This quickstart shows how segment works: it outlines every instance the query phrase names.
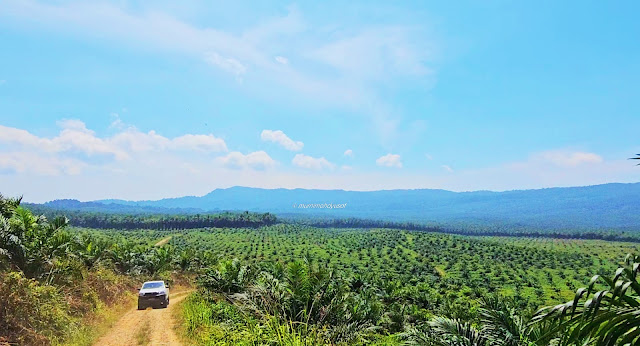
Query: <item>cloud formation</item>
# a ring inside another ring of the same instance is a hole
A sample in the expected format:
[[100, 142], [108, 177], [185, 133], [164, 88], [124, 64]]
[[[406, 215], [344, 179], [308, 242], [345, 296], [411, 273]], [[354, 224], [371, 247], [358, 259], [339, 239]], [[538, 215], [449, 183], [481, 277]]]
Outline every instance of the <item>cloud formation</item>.
[[450, 173], [452, 173], [455, 171], [448, 165], [443, 165], [441, 166], [446, 172]]
[[17, 173], [21, 174], [30, 173], [38, 175], [53, 176], [64, 174], [74, 176], [79, 175], [88, 165], [80, 160], [69, 158], [61, 158], [47, 154], [42, 154], [31, 152], [23, 152], [0, 152], [0, 174], [7, 172]]
[[396, 154], [392, 154], [390, 153], [381, 157], [379, 157], [376, 161], [377, 166], [389, 167], [402, 168], [403, 165], [401, 160], [401, 156]]
[[326, 159], [324, 157], [316, 158], [302, 154], [296, 154], [292, 161], [292, 164], [299, 167], [312, 170], [333, 169], [335, 168], [335, 164], [331, 163]]
[[243, 74], [247, 71], [247, 67], [234, 58], [224, 57], [219, 54], [215, 52], [205, 53], [205, 61], [222, 69], [226, 71], [234, 74], [238, 76]]
[[347, 157], [353, 157], [354, 155], [352, 149], [347, 149], [344, 153], [343, 155]]
[[264, 141], [276, 143], [282, 147], [290, 151], [299, 151], [303, 149], [304, 143], [300, 141], [295, 141], [288, 137], [283, 131], [279, 130], [263, 130], [261, 134], [261, 139]]
[[[64, 173], [77, 174], [88, 165], [82, 159], [103, 158], [124, 161], [130, 160], [143, 153], [153, 152], [160, 153], [195, 153], [208, 154], [228, 151], [225, 141], [210, 134], [187, 134], [172, 138], [168, 138], [158, 134], [154, 130], [144, 133], [133, 127], [128, 127], [109, 137], [98, 137], [94, 131], [87, 128], [83, 121], [72, 119], [65, 119], [57, 123], [60, 128], [59, 134], [51, 138], [37, 136], [25, 130], [0, 125], [0, 144], [4, 145], [5, 151], [0, 153], [0, 170], [9, 170], [17, 172], [22, 172], [29, 169], [46, 174], [55, 174]], [[39, 162], [29, 164], [28, 160], [34, 160]]]
[[231, 152], [225, 156], [219, 157], [216, 160], [227, 167], [237, 169], [245, 169], [250, 168], [262, 170], [274, 167], [276, 165], [276, 161], [271, 158], [265, 151], [257, 151], [245, 155], [239, 152]]
[[273, 59], [275, 59], [275, 61], [283, 65], [287, 65], [289, 64], [289, 60], [286, 58], [281, 56], [277, 56]]
[[597, 154], [588, 152], [561, 150], [554, 150], [552, 151], [547, 151], [539, 153], [533, 156], [532, 159], [548, 162], [561, 167], [574, 167], [585, 164], [597, 164], [603, 162], [603, 158]]
[[[181, 55], [204, 62], [235, 77], [239, 81], [251, 80], [252, 85], [246, 90], [288, 100], [293, 92], [311, 102], [349, 110], [371, 117], [381, 137], [393, 137], [398, 130], [396, 124], [401, 117], [389, 103], [383, 91], [393, 87], [396, 80], [420, 81], [426, 87], [431, 84], [434, 74], [428, 64], [434, 60], [434, 41], [425, 27], [400, 23], [360, 27], [356, 26], [326, 32], [333, 23], [310, 24], [295, 6], [290, 6], [286, 15], [256, 19], [256, 23], [233, 29], [194, 24], [184, 19], [158, 9], [158, 6], [141, 6], [135, 12], [127, 4], [100, 2], [78, 2], [64, 3], [26, 0], [0, 2], [0, 19], [31, 26], [33, 30], [62, 33], [88, 39], [109, 40], [124, 47]], [[300, 63], [294, 65], [289, 63], [293, 58]]]

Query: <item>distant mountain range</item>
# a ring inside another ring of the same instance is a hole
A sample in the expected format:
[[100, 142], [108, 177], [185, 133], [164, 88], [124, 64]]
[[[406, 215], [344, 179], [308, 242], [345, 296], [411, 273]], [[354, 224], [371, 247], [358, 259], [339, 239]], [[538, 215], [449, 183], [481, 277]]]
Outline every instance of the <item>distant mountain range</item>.
[[[401, 222], [418, 222], [423, 223], [479, 225], [492, 224], [559, 229], [599, 229], [640, 230], [640, 183], [625, 184], [613, 183], [594, 186], [496, 192], [485, 191], [465, 192], [426, 189], [406, 190], [390, 190], [363, 192], [336, 190], [280, 189], [267, 189], [240, 187], [217, 189], [202, 197], [191, 196], [150, 201], [103, 200], [92, 202], [82, 202], [67, 200], [47, 202], [45, 206], [58, 209], [86, 210], [100, 212], [179, 213], [191, 213], [225, 211], [242, 211], [271, 212], [283, 217], [338, 218], [354, 217]], [[347, 204], [342, 208], [328, 208], [329, 204], [336, 205]]]

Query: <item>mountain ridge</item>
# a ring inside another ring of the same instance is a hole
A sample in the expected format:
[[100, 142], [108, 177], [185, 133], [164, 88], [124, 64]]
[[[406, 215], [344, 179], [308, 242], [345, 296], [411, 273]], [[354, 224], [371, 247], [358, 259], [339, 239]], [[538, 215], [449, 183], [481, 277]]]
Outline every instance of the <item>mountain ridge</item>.
[[[495, 191], [475, 191], [457, 192], [439, 189], [413, 189], [366, 191], [333, 190], [235, 187], [214, 190], [202, 196], [188, 196], [145, 201], [103, 200], [78, 203], [97, 203], [109, 207], [126, 206], [130, 207], [189, 212], [236, 211], [269, 212], [280, 215], [301, 216], [316, 218], [347, 218], [351, 217], [404, 222], [469, 223], [481, 225], [491, 224], [518, 225], [545, 228], [611, 229], [640, 230], [640, 183], [610, 183], [606, 184], [577, 187], [559, 187], [527, 190]], [[347, 204], [342, 208], [327, 208], [328, 204]], [[312, 204], [325, 205], [325, 208], [308, 208]], [[52, 201], [47, 204], [55, 207], [58, 202]]]

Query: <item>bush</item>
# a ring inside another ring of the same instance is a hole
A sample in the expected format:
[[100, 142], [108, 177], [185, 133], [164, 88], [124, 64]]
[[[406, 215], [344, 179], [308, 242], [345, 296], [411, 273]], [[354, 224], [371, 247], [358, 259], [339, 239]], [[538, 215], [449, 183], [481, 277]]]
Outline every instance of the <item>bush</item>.
[[23, 274], [18, 272], [10, 272], [0, 276], [0, 297], [2, 297], [2, 304], [0, 304], [0, 339], [4, 338], [11, 343], [34, 345], [48, 345], [52, 339], [56, 339], [64, 335], [73, 321], [68, 312], [69, 307], [64, 298], [56, 287], [40, 283], [33, 279], [25, 278]]

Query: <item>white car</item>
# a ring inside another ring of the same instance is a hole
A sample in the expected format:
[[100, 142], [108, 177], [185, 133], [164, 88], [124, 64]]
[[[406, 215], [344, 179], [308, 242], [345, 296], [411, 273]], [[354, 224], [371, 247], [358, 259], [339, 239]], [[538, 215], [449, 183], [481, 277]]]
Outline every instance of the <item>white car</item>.
[[148, 281], [143, 284], [139, 292], [138, 303], [138, 310], [143, 310], [150, 306], [154, 308], [158, 306], [164, 308], [166, 308], [169, 304], [169, 285], [162, 281]]

